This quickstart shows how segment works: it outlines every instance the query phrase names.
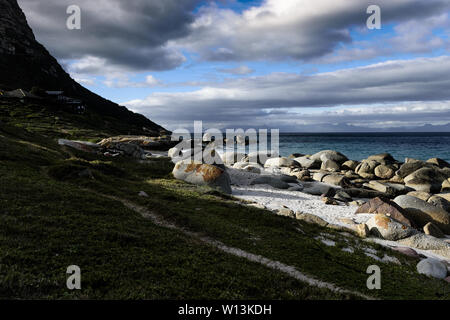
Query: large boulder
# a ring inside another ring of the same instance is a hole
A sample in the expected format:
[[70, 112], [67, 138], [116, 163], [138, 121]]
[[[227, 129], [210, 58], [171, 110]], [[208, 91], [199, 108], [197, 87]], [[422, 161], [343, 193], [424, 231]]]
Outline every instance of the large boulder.
[[321, 182], [332, 185], [344, 187], [350, 185], [350, 183], [348, 179], [343, 175], [335, 174], [329, 174], [331, 175], [327, 175], [322, 178]]
[[408, 192], [407, 195], [413, 196], [422, 200], [427, 201], [433, 195], [427, 192], [417, 191], [410, 191], [412, 192]]
[[112, 151], [116, 151], [130, 157], [138, 159], [145, 159], [145, 151], [138, 145], [133, 143], [121, 142], [111, 142], [107, 143], [104, 143], [102, 146]]
[[408, 237], [417, 232], [417, 231], [412, 228], [405, 225], [383, 214], [376, 214], [367, 221], [366, 223], [370, 231], [370, 233], [387, 240], [390, 240], [394, 241]]
[[302, 168], [309, 169], [319, 169], [321, 165], [321, 161], [319, 160], [314, 160], [306, 156], [302, 156], [304, 157], [300, 157], [293, 159], [300, 164]]
[[396, 204], [403, 208], [406, 213], [408, 218], [416, 223], [419, 227], [423, 227], [425, 225], [429, 222], [435, 223], [441, 230], [447, 234], [450, 234], [450, 214], [441, 208], [435, 206], [427, 202], [412, 196], [402, 195], [395, 198], [394, 201]]
[[430, 168], [429, 167], [435, 166], [430, 163], [427, 163], [420, 160], [410, 159], [402, 165], [400, 167], [396, 172], [396, 175], [400, 177], [400, 178], [404, 178], [416, 171], [424, 167]]
[[321, 170], [333, 172], [337, 172], [340, 171], [340, 165], [336, 162], [332, 160], [328, 159], [324, 161], [323, 161], [321, 165]]
[[331, 160], [341, 164], [349, 159], [344, 155], [343, 154], [333, 150], [324, 150], [315, 154], [310, 157], [313, 160], [320, 161], [322, 162], [327, 160]]
[[440, 208], [441, 208], [447, 212], [450, 213], [450, 201], [436, 195], [432, 195], [427, 201], [429, 203]]
[[359, 162], [357, 161], [351, 160], [347, 160], [349, 161], [345, 161], [342, 165], [341, 168], [345, 170], [350, 170], [354, 171], [359, 164]]
[[409, 237], [399, 240], [399, 244], [423, 250], [440, 250], [444, 251], [450, 249], [450, 244], [442, 240], [427, 234], [422, 233], [418, 233]]
[[300, 167], [300, 164], [297, 162], [295, 160], [284, 157], [280, 157], [278, 158], [271, 158], [266, 161], [264, 165], [264, 167], [268, 168], [271, 167], [279, 167], [277, 168], [284, 167]]
[[356, 167], [355, 171], [357, 174], [363, 178], [369, 179], [373, 179], [375, 176], [374, 171], [375, 169], [380, 163], [374, 160], [364, 160]]
[[444, 160], [439, 158], [432, 158], [430, 159], [425, 162], [432, 164], [433, 164], [441, 168], [450, 168], [450, 164]]
[[446, 265], [442, 262], [436, 259], [428, 258], [427, 259], [421, 260], [417, 265], [417, 269], [418, 273], [423, 274], [427, 276], [439, 279], [443, 279], [447, 277], [447, 273], [448, 271]]
[[230, 177], [227, 172], [223, 169], [213, 165], [194, 162], [189, 160], [190, 161], [181, 161], [176, 163], [172, 173], [176, 179], [182, 180], [192, 184], [201, 185], [206, 185], [220, 190], [228, 194], [232, 194], [231, 185], [231, 181]]
[[391, 217], [407, 226], [412, 226], [411, 222], [406, 216], [406, 212], [399, 206], [394, 202], [388, 199], [384, 198], [377, 197], [370, 200], [362, 205], [356, 210], [355, 214], [371, 213], [372, 214], [383, 214], [387, 216]]
[[441, 192], [450, 192], [450, 178], [445, 180], [442, 183]]
[[423, 228], [424, 233], [431, 236], [438, 238], [444, 238], [445, 236], [444, 234], [437, 226], [430, 222], [431, 223], [427, 223]]
[[379, 163], [384, 164], [388, 164], [397, 162], [391, 154], [387, 153], [382, 153], [380, 154], [372, 155], [367, 158], [368, 161], [373, 160]]
[[375, 176], [376, 176], [381, 179], [390, 179], [394, 176], [395, 172], [394, 168], [393, 167], [389, 165], [385, 165], [381, 164], [376, 167], [374, 171]]
[[442, 182], [448, 178], [447, 173], [436, 167], [429, 168], [425, 167], [417, 170], [410, 174], [404, 178], [405, 185], [412, 188], [417, 191], [429, 192], [430, 193], [437, 193], [441, 191]]
[[99, 151], [100, 147], [100, 145], [94, 143], [83, 141], [76, 141], [63, 139], [59, 139], [58, 142], [59, 145], [67, 146], [75, 149], [80, 151], [92, 153]]

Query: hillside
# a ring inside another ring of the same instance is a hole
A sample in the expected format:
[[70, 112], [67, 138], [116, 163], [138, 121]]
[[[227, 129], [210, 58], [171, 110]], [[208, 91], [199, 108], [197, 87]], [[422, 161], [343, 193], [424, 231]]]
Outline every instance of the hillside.
[[95, 94], [83, 87], [71, 78], [43, 46], [37, 42], [32, 30], [28, 25], [24, 14], [18, 5], [16, 0], [0, 0], [0, 46], [0, 89], [11, 90], [21, 88], [29, 91], [33, 87], [39, 87], [45, 90], [62, 90], [69, 96], [83, 100], [87, 104], [88, 108], [100, 116], [113, 118], [138, 130], [137, 134], [158, 135], [160, 131], [165, 131], [165, 129], [139, 114], [134, 113], [118, 105]]

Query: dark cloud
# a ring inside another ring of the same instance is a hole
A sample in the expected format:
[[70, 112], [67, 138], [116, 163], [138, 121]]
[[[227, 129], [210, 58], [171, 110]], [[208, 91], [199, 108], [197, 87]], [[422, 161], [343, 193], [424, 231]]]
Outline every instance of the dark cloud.
[[[199, 53], [203, 59], [213, 61], [227, 61], [284, 60], [288, 59], [297, 60], [315, 60], [327, 54], [332, 54], [339, 44], [349, 45], [353, 40], [349, 31], [353, 27], [367, 30], [366, 21], [369, 16], [366, 12], [367, 7], [375, 3], [371, 0], [347, 0], [343, 1], [327, 0], [304, 1], [300, 0], [267, 0], [259, 6], [249, 8], [242, 13], [238, 13], [213, 6], [203, 9], [191, 27], [192, 31], [188, 37], [180, 39], [179, 44]], [[404, 23], [415, 20], [416, 26], [420, 27], [421, 20], [438, 15], [449, 10], [450, 4], [449, 0], [402, 0], [398, 1], [386, 0], [380, 0], [375, 2], [381, 7], [382, 26], [391, 23]]]
[[[152, 94], [146, 99], [127, 102], [127, 106], [173, 128], [174, 124], [182, 122], [188, 123], [194, 120], [202, 120], [217, 126], [226, 126], [235, 122], [254, 125], [272, 123], [298, 123], [329, 122], [352, 121], [363, 122], [370, 118], [375, 122], [384, 123], [388, 121], [449, 121], [450, 93], [446, 88], [450, 87], [450, 57], [444, 57], [385, 62], [368, 66], [307, 76], [303, 75], [281, 73], [235, 80], [229, 80], [221, 84], [206, 86], [199, 90], [189, 92], [171, 93], [161, 92]], [[314, 108], [329, 107], [357, 106], [365, 105], [362, 109], [314, 113], [310, 115], [302, 113], [302, 108]], [[415, 104], [418, 100], [422, 104], [409, 107], [405, 103]], [[389, 104], [388, 108], [373, 107], [377, 105]], [[430, 106], [438, 101], [445, 101], [437, 105]], [[403, 108], [395, 109], [400, 104]]]
[[[131, 1], [117, 0], [103, 0], [99, 1], [81, 0], [74, 1], [70, 0], [18, 0], [39, 41], [43, 43], [58, 59], [64, 60], [94, 57], [105, 60], [105, 65], [121, 67], [130, 70], [165, 70], [175, 68], [185, 60], [182, 54], [166, 47], [167, 41], [187, 36], [189, 32], [188, 26], [193, 20], [192, 10], [197, 6], [199, 0], [135, 0]], [[77, 4], [81, 9], [81, 30], [68, 30], [65, 25], [68, 16], [66, 12], [68, 5]], [[94, 65], [78, 71], [89, 73], [97, 73], [102, 72]]]

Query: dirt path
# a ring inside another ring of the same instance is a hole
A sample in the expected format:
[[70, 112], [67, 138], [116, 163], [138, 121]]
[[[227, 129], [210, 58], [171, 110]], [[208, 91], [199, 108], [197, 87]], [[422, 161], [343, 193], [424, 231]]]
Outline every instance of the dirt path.
[[296, 279], [316, 287], [328, 289], [335, 292], [354, 295], [364, 299], [373, 300], [374, 298], [358, 292], [340, 288], [333, 284], [316, 279], [297, 270], [295, 267], [257, 255], [248, 252], [240, 249], [227, 246], [219, 241], [206, 237], [177, 226], [176, 225], [166, 221], [160, 216], [150, 211], [144, 207], [131, 202], [127, 200], [112, 196], [102, 194], [98, 194], [109, 199], [121, 202], [126, 207], [140, 214], [143, 218], [148, 219], [157, 225], [163, 227], [179, 231], [202, 242], [212, 246], [226, 253], [243, 258], [253, 262], [259, 263], [267, 267], [284, 273]]

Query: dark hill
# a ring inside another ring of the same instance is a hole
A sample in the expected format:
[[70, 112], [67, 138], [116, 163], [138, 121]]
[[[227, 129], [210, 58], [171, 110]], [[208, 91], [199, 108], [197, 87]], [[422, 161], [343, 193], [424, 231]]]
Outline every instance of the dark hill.
[[134, 113], [124, 107], [103, 98], [86, 89], [71, 78], [51, 55], [44, 46], [37, 42], [24, 14], [16, 0], [0, 0], [0, 88], [7, 89], [14, 89], [21, 88], [29, 91], [34, 86], [49, 90], [64, 90], [66, 95], [83, 100], [90, 110], [107, 117], [116, 119], [121, 122], [130, 126], [127, 134], [131, 131], [135, 134], [157, 135], [165, 129], [151, 121], [142, 115]]

